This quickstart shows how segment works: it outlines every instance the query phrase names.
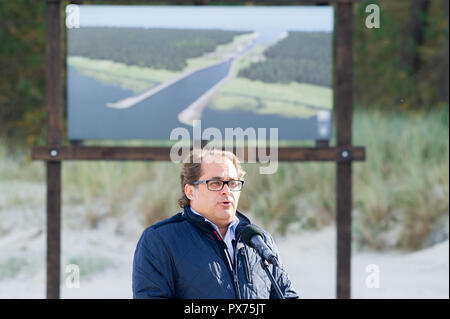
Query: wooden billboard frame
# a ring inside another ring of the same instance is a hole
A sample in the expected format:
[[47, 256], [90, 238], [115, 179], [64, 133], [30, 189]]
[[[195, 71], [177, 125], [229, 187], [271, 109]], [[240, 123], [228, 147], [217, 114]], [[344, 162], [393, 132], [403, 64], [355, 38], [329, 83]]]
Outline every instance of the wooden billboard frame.
[[[63, 129], [63, 114], [62, 95], [63, 91], [61, 38], [62, 22], [61, 3], [65, 0], [45, 0], [46, 6], [46, 91], [45, 95], [47, 119], [47, 145], [32, 147], [32, 159], [46, 161], [47, 207], [47, 220], [46, 296], [50, 299], [58, 299], [60, 295], [60, 285], [61, 217], [61, 166], [63, 161], [77, 160], [164, 161], [170, 160], [170, 147], [133, 147], [62, 145]], [[318, 143], [315, 147], [278, 147], [278, 161], [336, 161], [336, 190], [337, 260], [336, 274], [337, 278], [336, 295], [338, 299], [350, 299], [351, 265], [351, 219], [352, 197], [352, 161], [365, 161], [365, 148], [352, 146], [353, 86], [353, 4], [362, 0], [328, 0], [272, 1], [259, 1], [253, 4], [290, 5], [335, 4], [335, 27], [336, 37], [335, 54], [336, 76], [334, 95], [334, 106], [336, 130], [336, 147]], [[208, 1], [186, 1], [190, 4], [208, 4]], [[135, 0], [134, 3], [156, 3], [151, 0]], [[167, 4], [180, 4], [180, 1], [163, 1]], [[120, 2], [120, 0], [109, 0], [108, 2]], [[80, 4], [84, 1], [69, 1]]]

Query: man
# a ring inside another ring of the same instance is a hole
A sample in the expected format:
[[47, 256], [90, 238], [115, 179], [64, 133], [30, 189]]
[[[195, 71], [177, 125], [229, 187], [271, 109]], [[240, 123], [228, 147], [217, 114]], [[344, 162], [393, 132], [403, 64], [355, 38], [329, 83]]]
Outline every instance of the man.
[[[249, 219], [237, 210], [238, 203], [243, 184], [242, 179], [245, 173], [242, 169], [238, 160], [233, 153], [219, 150], [192, 151], [188, 162], [184, 164], [180, 175], [182, 195], [178, 202], [184, 211], [149, 227], [144, 231], [137, 245], [133, 265], [133, 298], [173, 298], [194, 299], [199, 298], [210, 299], [215, 298], [232, 299], [236, 298], [253, 299], [277, 298], [277, 294], [261, 264], [261, 259], [256, 250], [242, 243], [241, 232], [250, 223]], [[286, 272], [280, 267], [269, 267], [285, 298], [298, 298]], [[272, 238], [267, 232], [263, 232], [265, 242], [279, 258], [277, 249]]]

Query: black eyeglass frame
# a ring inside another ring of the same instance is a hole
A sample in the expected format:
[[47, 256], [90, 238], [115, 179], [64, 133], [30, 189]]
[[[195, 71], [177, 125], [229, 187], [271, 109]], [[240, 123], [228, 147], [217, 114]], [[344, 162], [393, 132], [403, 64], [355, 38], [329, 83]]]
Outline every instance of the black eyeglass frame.
[[[244, 183], [244, 181], [242, 180], [232, 180], [224, 181], [216, 179], [211, 179], [209, 180], [202, 181], [200, 180], [193, 183], [191, 184], [196, 185], [198, 185], [204, 183], [206, 184], [208, 190], [213, 191], [221, 191], [223, 188], [225, 184], [229, 187], [230, 191], [237, 192], [242, 190]], [[211, 190], [208, 185], [209, 181], [222, 182], [222, 186], [220, 189], [216, 190]], [[241, 186], [240, 189], [236, 190], [232, 190], [229, 185], [228, 182], [238, 181], [241, 182]]]

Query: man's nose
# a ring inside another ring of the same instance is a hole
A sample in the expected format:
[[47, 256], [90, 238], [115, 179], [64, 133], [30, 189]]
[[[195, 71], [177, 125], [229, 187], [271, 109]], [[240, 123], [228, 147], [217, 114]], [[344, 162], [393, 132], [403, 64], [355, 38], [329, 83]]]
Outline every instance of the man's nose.
[[224, 184], [221, 192], [222, 194], [225, 193], [231, 193], [231, 191], [228, 185], [229, 184]]

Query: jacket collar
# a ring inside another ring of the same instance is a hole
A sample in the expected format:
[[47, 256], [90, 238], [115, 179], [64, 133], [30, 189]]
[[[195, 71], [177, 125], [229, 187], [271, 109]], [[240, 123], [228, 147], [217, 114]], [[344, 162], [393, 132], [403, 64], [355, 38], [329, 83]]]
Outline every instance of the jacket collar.
[[[210, 224], [205, 221], [204, 217], [198, 215], [193, 213], [189, 205], [185, 205], [183, 211], [183, 216], [192, 224], [204, 232], [210, 234], [215, 230]], [[251, 223], [247, 217], [237, 210], [236, 212], [236, 216], [239, 220], [239, 224], [236, 227], [235, 235], [237, 239], [243, 228]]]

